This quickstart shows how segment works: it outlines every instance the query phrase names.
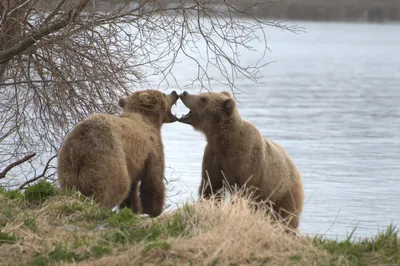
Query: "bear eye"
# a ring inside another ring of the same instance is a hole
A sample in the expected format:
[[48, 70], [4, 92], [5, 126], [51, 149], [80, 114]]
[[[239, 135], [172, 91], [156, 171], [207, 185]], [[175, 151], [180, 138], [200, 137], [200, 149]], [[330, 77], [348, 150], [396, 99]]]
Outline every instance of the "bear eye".
[[204, 103], [207, 102], [207, 98], [205, 97], [201, 97], [201, 101]]

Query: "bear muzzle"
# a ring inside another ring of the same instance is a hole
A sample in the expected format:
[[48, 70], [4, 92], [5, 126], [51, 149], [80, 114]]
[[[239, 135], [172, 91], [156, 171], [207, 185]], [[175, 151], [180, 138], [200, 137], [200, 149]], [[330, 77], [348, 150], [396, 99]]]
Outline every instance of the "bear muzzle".
[[[190, 121], [189, 120], [192, 114], [190, 108], [189, 111], [186, 115], [182, 115], [178, 120], [178, 122], [180, 122], [190, 124]], [[182, 101], [187, 108], [187, 106], [185, 102], [185, 97], [189, 95], [190, 94], [186, 91], [184, 91], [179, 97]]]
[[169, 105], [170, 103], [169, 109], [167, 113], [167, 117], [165, 122], [170, 123], [177, 121], [178, 121], [178, 117], [177, 119], [176, 115], [172, 114], [171, 110], [174, 104], [175, 105], [176, 105], [179, 98], [179, 95], [175, 92], [177, 91], [173, 91], [168, 95], [169, 101]]
[[175, 104], [176, 106], [177, 102], [177, 101], [180, 97], [177, 93], [176, 91], [172, 91], [170, 95], [171, 102], [172, 104], [171, 106]]

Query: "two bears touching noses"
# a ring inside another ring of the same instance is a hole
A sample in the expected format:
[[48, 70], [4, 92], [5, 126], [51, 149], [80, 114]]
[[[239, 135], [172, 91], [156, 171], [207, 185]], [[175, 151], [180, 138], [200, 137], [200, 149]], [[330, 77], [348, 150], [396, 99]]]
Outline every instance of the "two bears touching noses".
[[[303, 207], [304, 195], [301, 175], [286, 151], [279, 145], [263, 137], [258, 129], [252, 124], [243, 120], [239, 114], [234, 98], [227, 92], [208, 92], [195, 95], [184, 92], [180, 96], [174, 91], [168, 95], [156, 90], [142, 90], [120, 99], [118, 104], [123, 109], [119, 115], [101, 114], [94, 114], [75, 125], [65, 137], [59, 151], [58, 160], [58, 178], [61, 189], [76, 189], [85, 196], [92, 197], [103, 206], [111, 208], [116, 206], [131, 208], [133, 212], [147, 214], [151, 217], [159, 216], [163, 211], [166, 197], [164, 179], [165, 164], [161, 128], [164, 123], [181, 122], [191, 126], [205, 135], [207, 142], [203, 155], [201, 180], [199, 188], [199, 197], [208, 199], [213, 195], [218, 201], [224, 194], [224, 184], [246, 189], [254, 202], [272, 202], [272, 210], [292, 229], [298, 229], [299, 220]], [[190, 111], [179, 119], [171, 113], [171, 108], [180, 99]]]

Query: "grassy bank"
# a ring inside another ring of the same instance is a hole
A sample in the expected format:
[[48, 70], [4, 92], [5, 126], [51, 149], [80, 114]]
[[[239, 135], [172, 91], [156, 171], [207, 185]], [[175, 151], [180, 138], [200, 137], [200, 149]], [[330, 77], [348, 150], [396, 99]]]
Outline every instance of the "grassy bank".
[[396, 264], [400, 259], [400, 252], [398, 246], [397, 232], [391, 227], [377, 237], [354, 243], [349, 240], [340, 242], [326, 239], [322, 237], [312, 238], [305, 236], [290, 236], [284, 233], [284, 228], [273, 222], [262, 213], [252, 213], [245, 199], [238, 200], [235, 204], [223, 203], [219, 206], [211, 202], [195, 202], [173, 211], [167, 212], [155, 220], [134, 215], [129, 209], [124, 209], [117, 213], [100, 207], [75, 193], [60, 195], [49, 183], [42, 183], [28, 189], [24, 195], [15, 191], [0, 190], [0, 265], [58, 265], [62, 264], [105, 265], [369, 265]]

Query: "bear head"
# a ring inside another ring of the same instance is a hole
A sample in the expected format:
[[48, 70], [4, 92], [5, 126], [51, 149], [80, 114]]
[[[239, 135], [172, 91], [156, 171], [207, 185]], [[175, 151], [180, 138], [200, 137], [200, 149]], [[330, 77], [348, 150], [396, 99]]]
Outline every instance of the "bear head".
[[178, 120], [176, 116], [171, 113], [171, 109], [173, 105], [178, 101], [179, 95], [174, 91], [170, 94], [167, 95], [159, 91], [158, 90], [145, 90], [137, 91], [133, 93], [127, 97], [123, 97], [119, 99], [119, 106], [123, 108], [123, 115], [128, 115], [131, 113], [138, 113], [149, 119], [152, 122], [158, 125], [162, 125], [164, 123], [170, 123], [174, 122]]
[[210, 130], [215, 130], [219, 126], [230, 120], [236, 116], [236, 105], [235, 101], [228, 92], [223, 92], [219, 93], [215, 92], [209, 92], [193, 95], [185, 91], [179, 96], [184, 105], [190, 109], [188, 114], [182, 116], [178, 121], [184, 123], [192, 125], [197, 130], [206, 133]]

